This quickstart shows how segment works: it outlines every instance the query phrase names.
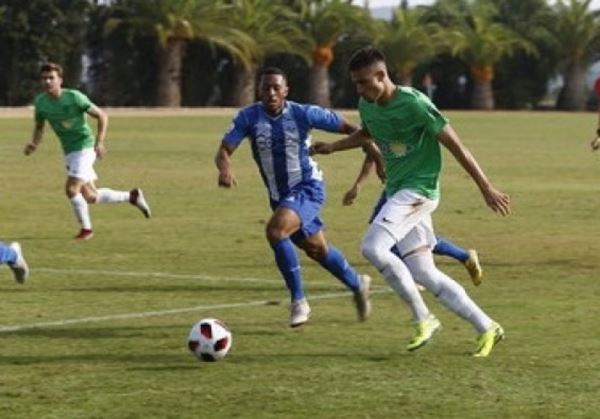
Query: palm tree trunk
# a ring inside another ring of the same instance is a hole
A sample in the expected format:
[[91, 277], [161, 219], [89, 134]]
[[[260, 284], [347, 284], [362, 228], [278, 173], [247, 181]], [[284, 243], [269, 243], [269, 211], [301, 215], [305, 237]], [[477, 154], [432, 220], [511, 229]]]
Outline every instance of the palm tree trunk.
[[185, 40], [176, 38], [169, 38], [165, 46], [159, 46], [158, 92], [157, 95], [157, 105], [167, 107], [181, 107], [181, 81], [182, 63], [185, 52]]
[[471, 108], [476, 109], [489, 110], [493, 110], [495, 106], [494, 96], [492, 86], [492, 81], [494, 77], [494, 70], [492, 65], [471, 65], [471, 74], [474, 80], [474, 84], [471, 99]]
[[475, 80], [471, 98], [471, 108], [476, 109], [489, 110], [493, 110], [495, 107], [494, 94], [493, 96], [492, 84], [490, 80], [485, 81]]
[[322, 106], [327, 107], [331, 106], [329, 84], [328, 64], [314, 62], [310, 70], [309, 102]]
[[568, 68], [565, 78], [565, 84], [561, 92], [557, 105], [558, 109], [571, 110], [581, 110], [585, 109], [586, 98], [585, 95], [585, 68], [577, 62]]
[[232, 102], [233, 106], [240, 107], [248, 105], [252, 103], [256, 100], [256, 86], [255, 79], [258, 66], [256, 65], [252, 65], [248, 68], [241, 66], [236, 66], [235, 73], [234, 89], [232, 95]]

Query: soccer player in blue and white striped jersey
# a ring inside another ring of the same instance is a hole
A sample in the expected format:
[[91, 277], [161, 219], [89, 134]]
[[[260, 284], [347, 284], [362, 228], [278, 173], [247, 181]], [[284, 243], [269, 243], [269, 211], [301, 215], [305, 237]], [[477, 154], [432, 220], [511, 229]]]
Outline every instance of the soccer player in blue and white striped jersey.
[[370, 279], [367, 275], [359, 275], [337, 248], [327, 242], [323, 232], [323, 223], [319, 215], [326, 196], [323, 176], [316, 163], [309, 155], [311, 140], [310, 131], [314, 128], [330, 132], [349, 134], [358, 129], [339, 114], [318, 106], [301, 104], [286, 100], [288, 92], [287, 77], [281, 69], [268, 68], [261, 72], [259, 84], [259, 101], [240, 110], [223, 138], [215, 158], [215, 162], [219, 171], [218, 184], [222, 187], [229, 188], [237, 184], [231, 163], [231, 155], [245, 138], [249, 138], [253, 157], [257, 164], [263, 181], [268, 191], [270, 203], [273, 213], [266, 227], [266, 236], [274, 252], [276, 263], [291, 294], [290, 326], [295, 327], [304, 324], [310, 316], [310, 308], [305, 296], [299, 260], [294, 244], [302, 249], [309, 257], [318, 262], [353, 292], [359, 320], [365, 320], [371, 311], [368, 298]]

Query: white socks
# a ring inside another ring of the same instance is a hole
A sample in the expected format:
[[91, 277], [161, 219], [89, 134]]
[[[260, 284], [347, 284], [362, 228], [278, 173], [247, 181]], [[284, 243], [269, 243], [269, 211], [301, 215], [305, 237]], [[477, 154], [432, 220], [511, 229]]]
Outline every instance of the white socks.
[[405, 263], [412, 274], [414, 279], [437, 297], [440, 302], [448, 309], [472, 324], [479, 333], [483, 333], [491, 328], [493, 322], [491, 318], [485, 314], [479, 306], [469, 297], [462, 286], [442, 272], [435, 266], [433, 256], [430, 251], [415, 253], [404, 258]]
[[129, 192], [121, 191], [117, 191], [107, 188], [101, 188], [96, 191], [97, 192], [96, 203], [111, 203], [128, 202], [130, 194]]
[[92, 229], [91, 219], [90, 219], [88, 203], [82, 195], [83, 194], [79, 193], [70, 199], [71, 204], [73, 208], [75, 215], [80, 224], [83, 229], [90, 230]]
[[372, 224], [362, 242], [361, 247], [362, 254], [381, 272], [387, 282], [400, 298], [408, 304], [412, 312], [414, 321], [423, 321], [428, 317], [429, 311], [422, 298], [417, 288], [410, 271], [402, 260], [392, 253], [390, 249], [395, 245], [395, 240], [386, 230], [376, 224]]

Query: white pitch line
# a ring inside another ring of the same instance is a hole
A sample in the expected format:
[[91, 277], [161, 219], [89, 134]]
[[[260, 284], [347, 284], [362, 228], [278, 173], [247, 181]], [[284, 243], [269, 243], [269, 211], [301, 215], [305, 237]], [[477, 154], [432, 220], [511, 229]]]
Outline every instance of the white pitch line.
[[[235, 308], [267, 305], [273, 303], [273, 300], [263, 300], [261, 301], [254, 301], [248, 302], [227, 304], [205, 305], [184, 308], [132, 313], [80, 318], [76, 319], [69, 319], [9, 326], [0, 326], [0, 333], [14, 332], [31, 329], [78, 324], [104, 322], [102, 321], [121, 320], [161, 316], [213, 309]], [[311, 296], [311, 300], [331, 299], [335, 298], [349, 296], [347, 291], [342, 293], [334, 293]], [[378, 289], [371, 292], [372, 294], [376, 293], [389, 292], [389, 289]], [[277, 301], [278, 304], [285, 304], [287, 301]]]
[[199, 274], [177, 274], [165, 272], [147, 272], [125, 271], [90, 270], [80, 269], [67, 269], [45, 268], [33, 268], [31, 272], [39, 272], [56, 273], [74, 275], [101, 275], [110, 276], [133, 277], [171, 278], [172, 279], [192, 279], [210, 281], [226, 281], [247, 282], [270, 283], [282, 283], [282, 280], [273, 280], [260, 278], [244, 277], [216, 277]]

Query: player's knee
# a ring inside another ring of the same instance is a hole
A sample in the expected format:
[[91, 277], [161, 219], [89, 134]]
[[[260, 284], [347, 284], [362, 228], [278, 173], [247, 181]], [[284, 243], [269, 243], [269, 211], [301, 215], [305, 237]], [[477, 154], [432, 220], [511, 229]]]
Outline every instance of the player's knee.
[[366, 240], [361, 243], [361, 252], [364, 257], [372, 264], [379, 269], [386, 265], [386, 261], [388, 257], [387, 253], [392, 253], [387, 250], [387, 252], [383, 252], [380, 246], [377, 246], [377, 244], [371, 241], [366, 241]]
[[283, 229], [282, 229], [277, 226], [270, 224], [268, 224], [265, 230], [265, 232], [267, 240], [271, 243], [276, 243], [280, 241], [288, 238], [288, 236]]
[[96, 194], [84, 194], [84, 198], [88, 204], [92, 204], [96, 203], [97, 199], [97, 198]]
[[70, 199], [76, 196], [76, 195], [80, 193], [80, 190], [74, 185], [68, 185], [65, 189], [66, 196]]

